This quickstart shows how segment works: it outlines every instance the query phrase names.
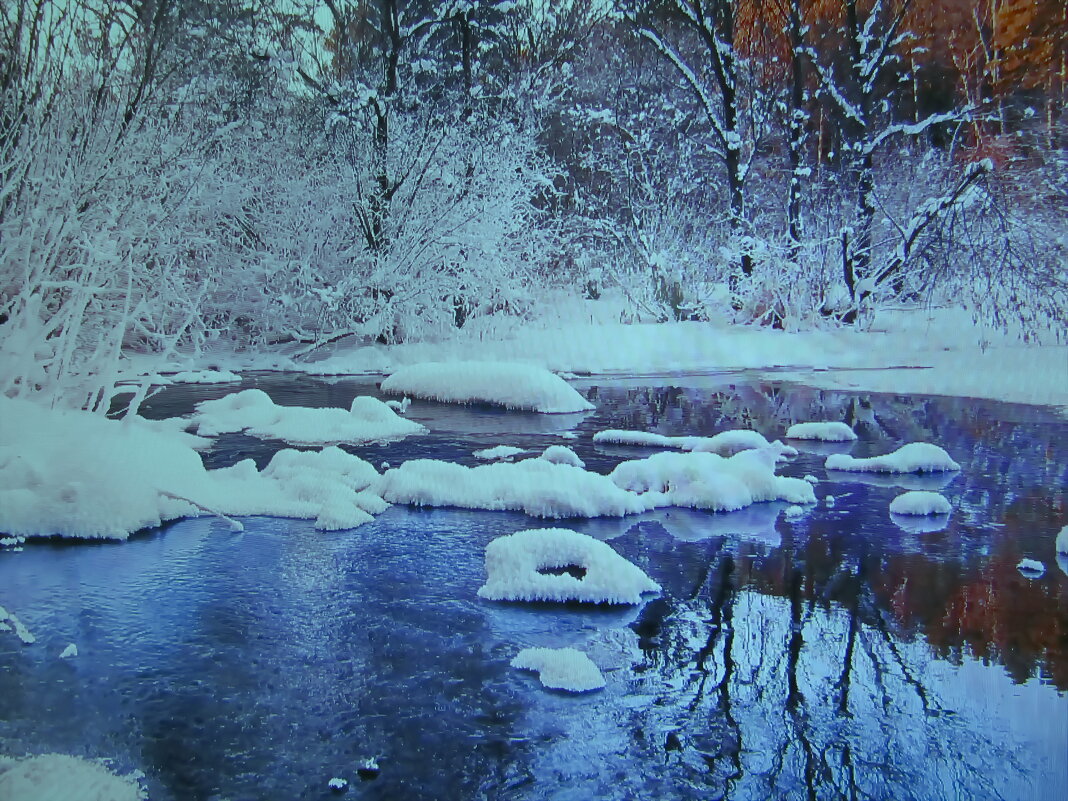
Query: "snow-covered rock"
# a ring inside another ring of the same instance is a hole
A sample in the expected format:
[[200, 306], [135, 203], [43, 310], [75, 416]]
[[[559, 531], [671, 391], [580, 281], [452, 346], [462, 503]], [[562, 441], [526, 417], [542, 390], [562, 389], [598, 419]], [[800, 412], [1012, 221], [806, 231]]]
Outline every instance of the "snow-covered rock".
[[258, 438], [275, 439], [306, 446], [343, 443], [358, 444], [395, 440], [426, 432], [426, 427], [399, 416], [382, 401], [366, 396], [354, 398], [348, 411], [341, 408], [316, 408], [277, 406], [263, 390], [249, 389], [215, 400], [200, 402], [192, 421], [201, 437], [241, 431]]
[[1061, 529], [1056, 538], [1055, 545], [1055, 549], [1058, 554], [1068, 554], [1068, 526], [1066, 526]]
[[348, 786], [348, 780], [338, 777], [332, 777], [327, 784], [328, 788], [336, 792], [343, 792]]
[[786, 439], [816, 440], [828, 442], [843, 442], [857, 440], [857, 435], [847, 424], [840, 422], [807, 422], [792, 425], [787, 429]]
[[522, 511], [532, 516], [547, 518], [618, 516], [645, 511], [647, 506], [635, 495], [622, 489], [605, 476], [565, 464], [556, 464], [540, 459], [530, 459], [515, 463], [501, 462], [471, 467], [435, 460], [419, 459], [409, 461], [385, 473], [375, 485], [375, 492], [389, 502], [425, 506], [452, 506], [475, 509]]
[[787, 520], [795, 520], [801, 518], [805, 513], [804, 507], [796, 505], [791, 505], [784, 510], [784, 515]]
[[555, 464], [564, 464], [573, 466], [579, 468], [584, 468], [585, 464], [572, 449], [566, 446], [558, 445], [554, 445], [546, 448], [538, 458], [540, 458]]
[[46, 754], [18, 759], [0, 757], [0, 799], [7, 801], [59, 801], [63, 799], [76, 799], [80, 801], [140, 801], [148, 797], [138, 782], [141, 775], [136, 773], [125, 777], [114, 774], [101, 763], [61, 754]]
[[712, 453], [659, 453], [645, 459], [621, 462], [608, 477], [620, 487], [639, 494], [648, 507], [680, 506], [718, 511], [731, 511], [741, 509], [755, 502], [780, 500], [796, 504], [816, 503], [812, 485], [801, 479], [778, 476], [773, 472], [777, 453], [768, 449], [743, 451], [727, 459]]
[[908, 443], [890, 454], [868, 458], [857, 458], [844, 454], [831, 454], [826, 460], [825, 467], [832, 470], [901, 473], [958, 471], [961, 467], [941, 447], [928, 443]]
[[511, 661], [511, 667], [538, 672], [541, 683], [548, 688], [578, 693], [600, 689], [605, 686], [605, 680], [599, 669], [586, 654], [573, 648], [526, 648], [519, 652]]
[[1019, 572], [1029, 578], [1039, 578], [1045, 573], [1045, 565], [1040, 561], [1028, 558], [1023, 558], [1017, 565]]
[[382, 382], [381, 390], [389, 394], [405, 394], [424, 399], [455, 403], [487, 403], [511, 409], [520, 409], [546, 413], [564, 413], [590, 411], [595, 407], [558, 376], [543, 368], [522, 364], [502, 362], [431, 362], [401, 368]]
[[499, 445], [491, 448], [473, 451], [473, 456], [478, 459], [489, 461], [509, 459], [526, 451], [522, 448], [504, 445]]
[[891, 502], [889, 507], [890, 513], [902, 515], [947, 515], [951, 513], [952, 507], [948, 500], [939, 493], [924, 491], [910, 491], [896, 497]]
[[[661, 587], [640, 569], [615, 552], [609, 545], [590, 536], [566, 529], [549, 528], [526, 530], [498, 538], [488, 543], [485, 553], [487, 581], [478, 591], [478, 596], [491, 600], [524, 601], [577, 601], [593, 603], [636, 604], [641, 602], [642, 593], [659, 591]], [[581, 578], [561, 570], [570, 567], [584, 571]]]

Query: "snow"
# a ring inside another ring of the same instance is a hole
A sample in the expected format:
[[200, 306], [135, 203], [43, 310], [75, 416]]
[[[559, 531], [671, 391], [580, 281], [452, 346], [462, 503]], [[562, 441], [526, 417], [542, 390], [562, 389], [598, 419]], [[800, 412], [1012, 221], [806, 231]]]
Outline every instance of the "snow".
[[[288, 363], [290, 368], [311, 373], [358, 374], [393, 371], [411, 363], [475, 359], [527, 362], [553, 371], [586, 374], [706, 373], [729, 370], [776, 369], [776, 379], [797, 381], [819, 388], [909, 394], [949, 395], [1058, 406], [1068, 411], [1068, 345], [1023, 344], [1014, 334], [976, 328], [967, 309], [919, 306], [878, 310], [867, 331], [851, 328], [805, 331], [784, 331], [718, 322], [620, 324], [618, 305], [607, 301], [578, 301], [563, 297], [555, 299], [545, 316], [525, 323], [510, 323], [505, 330], [460, 332], [452, 341], [363, 346], [337, 350], [328, 362]], [[279, 357], [249, 361], [251, 357], [234, 357], [234, 364], [277, 365]]]
[[739, 510], [755, 502], [780, 500], [795, 504], [808, 504], [816, 501], [811, 484], [801, 479], [774, 475], [777, 452], [773, 449], [755, 449], [741, 452], [727, 459], [712, 453], [662, 453], [640, 460], [623, 461], [613, 470], [610, 477], [619, 487], [639, 493], [649, 508], [677, 506], [723, 511]]
[[203, 370], [185, 371], [167, 376], [172, 383], [212, 384], [221, 383], [241, 382], [242, 378], [239, 374], [228, 370], [220, 370], [207, 369]]
[[499, 445], [491, 448], [474, 451], [473, 456], [478, 459], [489, 461], [505, 459], [509, 459], [517, 455], [524, 453], [525, 449], [512, 446], [503, 445]]
[[[640, 569], [615, 552], [609, 545], [590, 536], [566, 529], [548, 528], [524, 530], [495, 539], [486, 546], [485, 557], [487, 581], [478, 591], [479, 598], [502, 601], [573, 601], [614, 604], [641, 604], [643, 592], [659, 592], [660, 587]], [[546, 571], [570, 566], [579, 567], [586, 571], [581, 579], [565, 572], [558, 575]]]
[[337, 791], [343, 791], [348, 785], [348, 781], [342, 778], [334, 777], [328, 781], [327, 785], [329, 789]]
[[817, 484], [819, 480], [814, 476], [810, 474], [806, 474], [802, 479], [812, 484]]
[[727, 456], [747, 449], [774, 448], [783, 456], [797, 456], [797, 450], [778, 441], [770, 442], [758, 432], [750, 430], [732, 430], [721, 432], [711, 437], [691, 436], [668, 436], [650, 432], [612, 429], [595, 432], [593, 439], [594, 443], [628, 445], [644, 447], [660, 447], [675, 448], [686, 451], [707, 452]]
[[452, 506], [474, 509], [522, 511], [531, 516], [547, 518], [618, 516], [645, 511], [646, 506], [639, 498], [617, 486], [607, 477], [565, 464], [557, 464], [541, 459], [530, 459], [515, 463], [502, 462], [472, 467], [436, 460], [416, 459], [387, 471], [374, 486], [375, 492], [389, 502], [425, 506]]
[[198, 437], [136, 419], [116, 421], [83, 412], [50, 410], [29, 402], [0, 398], [0, 530], [12, 535], [126, 539], [131, 533], [180, 517], [214, 514], [239, 527], [226, 515], [265, 515], [315, 519], [318, 527], [327, 529], [348, 528], [366, 522], [388, 506], [380, 497], [366, 490], [379, 476], [370, 464], [333, 446], [319, 451], [302, 452], [286, 449], [277, 452], [261, 473], [250, 459], [228, 468], [208, 471], [194, 447], [204, 443]]
[[591, 410], [595, 407], [558, 376], [545, 369], [527, 364], [496, 362], [465, 362], [435, 363], [431, 362], [402, 368], [381, 383], [381, 391], [392, 394], [406, 394], [425, 399], [455, 403], [487, 403], [511, 409], [519, 409], [547, 413], [571, 413]]
[[573, 648], [524, 648], [511, 661], [511, 667], [538, 672], [541, 683], [551, 689], [558, 689], [576, 693], [601, 689], [606, 685], [603, 676], [598, 668], [586, 654]]
[[786, 439], [793, 439], [816, 440], [830, 442], [841, 442], [857, 440], [857, 435], [847, 424], [840, 422], [808, 422], [791, 425], [788, 429], [786, 435]]
[[1055, 547], [1056, 552], [1060, 554], [1068, 554], [1068, 526], [1066, 526], [1061, 529], [1056, 538]]
[[78, 649], [75, 644], [71, 643], [66, 646], [59, 656], [63, 659], [72, 658], [78, 656]]
[[548, 461], [555, 464], [564, 464], [573, 466], [579, 468], [584, 468], [585, 464], [572, 449], [566, 446], [558, 445], [554, 445], [546, 448], [538, 458]]
[[23, 643], [28, 645], [36, 642], [36, 638], [19, 619], [14, 613], [10, 613], [2, 606], [0, 606], [0, 623], [6, 623], [15, 633]]
[[1044, 574], [1045, 570], [1045, 566], [1042, 562], [1028, 558], [1023, 558], [1017, 565], [1018, 570], [1027, 577], [1032, 578], [1037, 578]]
[[148, 797], [138, 782], [139, 774], [123, 777], [115, 775], [100, 762], [59, 754], [46, 754], [19, 759], [0, 757], [0, 797], [6, 801], [67, 801], [75, 798], [79, 801], [139, 801]]
[[910, 491], [896, 497], [890, 502], [890, 513], [902, 515], [947, 515], [951, 513], [952, 507], [948, 500], [941, 494], [927, 491]]
[[797, 519], [803, 516], [806, 510], [801, 506], [795, 505], [791, 505], [784, 510], [784, 515], [787, 519], [792, 520]]
[[426, 427], [399, 416], [383, 402], [371, 397], [355, 397], [348, 411], [341, 408], [316, 408], [277, 406], [263, 390], [249, 389], [220, 398], [199, 403], [192, 421], [201, 437], [241, 431], [258, 438], [277, 439], [304, 446], [344, 443], [359, 444], [397, 440], [411, 435], [425, 433]]
[[826, 469], [847, 471], [900, 473], [957, 471], [961, 468], [941, 447], [927, 443], [916, 442], [907, 444], [889, 454], [868, 458], [857, 458], [844, 454], [831, 454], [825, 462]]

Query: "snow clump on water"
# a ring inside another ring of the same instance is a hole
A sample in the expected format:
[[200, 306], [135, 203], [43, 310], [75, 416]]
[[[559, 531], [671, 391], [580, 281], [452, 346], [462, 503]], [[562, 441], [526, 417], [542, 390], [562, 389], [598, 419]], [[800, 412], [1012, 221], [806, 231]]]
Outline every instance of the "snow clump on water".
[[585, 464], [577, 454], [570, 447], [559, 445], [554, 445], [546, 448], [538, 458], [548, 461], [555, 464], [564, 464], [579, 468], [584, 468]]
[[595, 407], [560, 377], [543, 368], [523, 364], [500, 362], [432, 362], [401, 368], [383, 381], [380, 388], [387, 394], [405, 394], [424, 399], [453, 403], [486, 403], [512, 409], [528, 410], [545, 413], [568, 413], [589, 411]]
[[473, 451], [473, 456], [478, 459], [489, 461], [505, 459], [509, 459], [517, 455], [524, 453], [526, 449], [505, 445], [499, 445], [491, 448]]
[[7, 801], [65, 801], [72, 798], [81, 801], [140, 801], [148, 796], [138, 782], [142, 774], [135, 773], [125, 777], [114, 774], [101, 763], [61, 754], [48, 754], [17, 759], [0, 756], [0, 799]]
[[906, 444], [890, 454], [868, 458], [856, 458], [843, 454], [831, 454], [825, 462], [826, 469], [848, 471], [901, 473], [959, 471], [961, 466], [953, 460], [943, 448], [932, 444], [919, 442]]
[[780, 457], [797, 456], [797, 450], [778, 441], [770, 442], [759, 432], [741, 429], [724, 431], [711, 437], [693, 436], [668, 436], [650, 432], [627, 430], [607, 429], [594, 434], [593, 439], [594, 443], [625, 445], [644, 447], [660, 447], [673, 448], [685, 451], [714, 453], [723, 456], [729, 456], [745, 450], [754, 449], [775, 449]]
[[1055, 549], [1058, 554], [1068, 554], [1068, 526], [1064, 526], [1057, 536], [1055, 543]]
[[794, 504], [814, 504], [816, 500], [812, 485], [802, 479], [778, 476], [773, 472], [778, 453], [773, 449], [746, 450], [728, 458], [709, 453], [660, 453], [643, 460], [631, 460], [620, 463], [609, 476], [619, 487], [638, 493], [650, 509], [668, 506], [676, 506], [723, 511], [736, 511], [756, 502], [783, 501]]
[[1023, 558], [1017, 565], [1018, 571], [1026, 577], [1031, 578], [1039, 578], [1045, 573], [1045, 565], [1040, 561], [1028, 558]]
[[425, 433], [427, 428], [400, 416], [383, 402], [371, 397], [362, 396], [354, 398], [348, 411], [341, 408], [316, 408], [277, 406], [263, 390], [249, 389], [217, 399], [198, 403], [192, 421], [201, 437], [242, 431], [249, 435], [263, 439], [278, 439], [294, 444], [309, 446], [340, 443], [359, 444], [396, 440], [412, 435]]
[[[660, 591], [660, 586], [635, 565], [626, 560], [605, 543], [590, 536], [566, 529], [549, 528], [526, 530], [492, 540], [485, 549], [486, 582], [478, 591], [479, 597], [499, 601], [558, 602], [573, 601], [614, 604], [639, 604], [643, 593]], [[569, 567], [582, 577], [566, 571]]]
[[891, 501], [889, 509], [892, 514], [907, 515], [947, 515], [951, 513], [952, 507], [948, 500], [939, 493], [926, 491], [910, 491], [896, 497]]
[[808, 422], [791, 425], [787, 430], [786, 438], [791, 439], [816, 440], [830, 442], [840, 442], [853, 441], [857, 439], [857, 435], [847, 424], [840, 422]]
[[618, 487], [608, 477], [565, 464], [557, 464], [541, 459], [530, 459], [515, 463], [502, 462], [472, 467], [437, 460], [415, 459], [386, 472], [372, 489], [388, 502], [432, 507], [449, 506], [473, 509], [522, 511], [531, 516], [546, 518], [618, 516], [646, 511], [646, 505], [637, 496]]
[[536, 671], [542, 684], [551, 689], [558, 689], [578, 693], [600, 689], [605, 686], [605, 680], [599, 669], [586, 654], [573, 648], [526, 648], [519, 652], [511, 661], [511, 666], [520, 669]]

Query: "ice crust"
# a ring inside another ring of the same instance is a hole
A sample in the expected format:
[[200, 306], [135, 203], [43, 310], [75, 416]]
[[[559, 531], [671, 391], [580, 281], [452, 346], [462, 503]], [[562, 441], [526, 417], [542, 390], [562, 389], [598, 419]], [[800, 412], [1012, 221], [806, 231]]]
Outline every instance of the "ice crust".
[[949, 515], [952, 511], [952, 506], [946, 498], [938, 493], [926, 491], [910, 491], [896, 497], [890, 503], [889, 510], [892, 514], [925, 516], [926, 515]]
[[101, 763], [61, 754], [47, 754], [17, 759], [0, 756], [0, 799], [7, 801], [109, 801], [140, 801], [148, 797], [138, 782], [139, 774], [124, 777], [114, 774]]
[[1017, 565], [1018, 571], [1028, 577], [1037, 578], [1042, 576], [1045, 572], [1045, 567], [1043, 563], [1037, 560], [1027, 558], [1023, 558]]
[[857, 440], [857, 435], [847, 424], [840, 422], [807, 422], [792, 425], [787, 429], [786, 438], [791, 439], [816, 440], [830, 442], [843, 442]]
[[848, 471], [901, 473], [958, 471], [961, 467], [941, 447], [928, 443], [916, 442], [907, 444], [889, 454], [868, 458], [856, 458], [843, 454], [831, 454], [825, 462], [826, 469]]
[[545, 413], [567, 413], [593, 410], [594, 406], [558, 376], [544, 368], [523, 364], [503, 362], [430, 362], [401, 368], [381, 383], [382, 391], [391, 394], [405, 394], [420, 398], [453, 403], [486, 403], [512, 409], [528, 410]]
[[511, 661], [511, 667], [538, 672], [541, 683], [548, 688], [577, 693], [600, 689], [605, 686], [605, 680], [599, 669], [585, 653], [569, 647], [556, 649], [548, 648], [526, 648], [519, 652]]
[[357, 444], [395, 440], [426, 432], [426, 427], [402, 417], [384, 403], [375, 398], [363, 396], [354, 398], [348, 411], [341, 408], [314, 408], [277, 406], [263, 390], [249, 389], [217, 399], [199, 403], [192, 421], [201, 437], [243, 431], [252, 436], [265, 439], [278, 439], [294, 444], [307, 446], [344, 443]]
[[[486, 547], [485, 558], [487, 581], [478, 591], [479, 596], [488, 600], [509, 601], [573, 601], [614, 604], [640, 604], [644, 592], [658, 592], [661, 588], [640, 569], [615, 552], [608, 544], [584, 534], [560, 528], [526, 530], [492, 540]], [[558, 574], [538, 572], [577, 566], [587, 571], [581, 579], [567, 573]]]

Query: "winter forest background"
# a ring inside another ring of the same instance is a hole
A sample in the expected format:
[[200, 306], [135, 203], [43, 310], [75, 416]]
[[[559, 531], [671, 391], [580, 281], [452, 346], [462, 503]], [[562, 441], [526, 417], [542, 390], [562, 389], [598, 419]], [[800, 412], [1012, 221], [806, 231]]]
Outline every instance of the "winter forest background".
[[793, 329], [863, 323], [877, 305], [904, 301], [965, 303], [976, 315], [1029, 339], [1061, 335], [1068, 310], [1068, 157], [1068, 12], [1063, 0], [608, 0], [590, 4], [565, 0], [121, 0], [7, 0], [0, 11], [0, 294], [0, 393], [65, 395], [76, 404], [105, 405], [123, 352], [166, 354], [301, 343], [306, 350], [348, 334], [389, 343], [438, 338], [456, 330], [498, 332], [508, 321], [536, 316], [567, 295], [614, 300], [624, 321], [724, 320]]

